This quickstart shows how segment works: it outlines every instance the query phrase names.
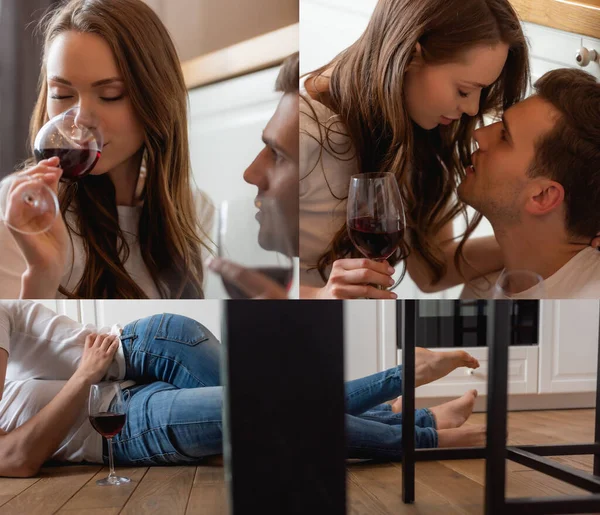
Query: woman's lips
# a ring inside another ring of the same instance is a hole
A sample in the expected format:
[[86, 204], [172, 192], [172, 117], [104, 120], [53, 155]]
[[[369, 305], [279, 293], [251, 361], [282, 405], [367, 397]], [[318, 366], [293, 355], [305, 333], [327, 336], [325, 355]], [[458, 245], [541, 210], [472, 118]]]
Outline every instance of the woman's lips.
[[458, 119], [451, 119], [444, 116], [441, 116], [440, 119], [441, 120], [440, 123], [444, 125], [448, 125], [452, 123]]

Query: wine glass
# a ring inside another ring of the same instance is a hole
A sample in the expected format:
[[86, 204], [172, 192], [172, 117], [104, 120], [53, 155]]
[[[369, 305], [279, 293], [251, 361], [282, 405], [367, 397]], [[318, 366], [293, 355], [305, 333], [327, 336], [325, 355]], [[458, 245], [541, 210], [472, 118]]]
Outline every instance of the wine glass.
[[532, 271], [515, 269], [516, 270], [505, 270], [501, 272], [493, 288], [492, 294], [494, 299], [506, 299], [519, 298], [522, 293], [527, 292], [527, 298], [536, 299], [543, 299], [546, 295], [543, 278], [538, 274]]
[[91, 117], [82, 115], [78, 107], [74, 107], [54, 117], [42, 127], [35, 138], [34, 147], [34, 154], [38, 162], [56, 156], [60, 158], [60, 165], [63, 171], [61, 181], [72, 183], [80, 179], [90, 173], [100, 158], [103, 146], [103, 136], [98, 127], [98, 123]]
[[[293, 233], [287, 225], [277, 200], [264, 198], [259, 200], [248, 198], [240, 198], [232, 201], [224, 201], [220, 206], [217, 231], [217, 252], [219, 257], [233, 262], [243, 267], [262, 274], [289, 292], [292, 284], [294, 246], [292, 241]], [[249, 296], [236, 285], [222, 278], [223, 285], [231, 299], [245, 299]], [[260, 296], [262, 292], [256, 291], [254, 296]]]
[[[363, 173], [351, 176], [347, 206], [347, 228], [351, 241], [361, 254], [367, 258], [380, 262], [384, 262], [397, 251], [398, 247], [403, 243], [406, 224], [403, 202], [395, 176], [391, 173]], [[397, 287], [399, 281], [390, 288]]]
[[124, 484], [130, 482], [129, 478], [117, 476], [114, 469], [114, 462], [112, 444], [112, 438], [121, 431], [125, 423], [129, 397], [129, 391], [124, 394], [118, 382], [107, 382], [90, 386], [89, 399], [89, 420], [95, 430], [108, 440], [109, 462], [109, 467], [110, 471], [108, 477], [97, 481], [96, 484], [102, 486]]
[[0, 220], [13, 230], [25, 234], [38, 234], [46, 231], [51, 227], [59, 212], [59, 205], [57, 197], [49, 186], [41, 179], [27, 175], [13, 174], [0, 181]]
[[[37, 134], [34, 144], [34, 155], [38, 162], [58, 155], [63, 172], [60, 181], [72, 183], [90, 173], [99, 159], [103, 145], [103, 136], [99, 129], [93, 127], [98, 125], [93, 119], [84, 120], [78, 108], [74, 107], [56, 116], [47, 122]], [[0, 220], [17, 232], [28, 234], [35, 234], [45, 232], [51, 227], [59, 212], [59, 204], [55, 194], [49, 186], [36, 176], [20, 174], [13, 174], [0, 181]]]

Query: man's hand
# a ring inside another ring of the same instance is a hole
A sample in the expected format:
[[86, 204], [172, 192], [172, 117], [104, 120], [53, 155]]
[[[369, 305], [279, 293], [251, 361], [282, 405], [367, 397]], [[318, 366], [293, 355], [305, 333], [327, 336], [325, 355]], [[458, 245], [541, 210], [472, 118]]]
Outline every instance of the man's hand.
[[231, 283], [242, 291], [248, 298], [261, 299], [288, 299], [287, 291], [273, 280], [261, 273], [238, 265], [227, 260], [219, 258], [215, 258], [208, 262], [209, 269], [222, 276], [225, 281]]
[[116, 335], [100, 334], [91, 334], [86, 337], [82, 358], [76, 373], [84, 377], [85, 380], [92, 384], [101, 382], [109, 368], [116, 352], [119, 346], [119, 340]]

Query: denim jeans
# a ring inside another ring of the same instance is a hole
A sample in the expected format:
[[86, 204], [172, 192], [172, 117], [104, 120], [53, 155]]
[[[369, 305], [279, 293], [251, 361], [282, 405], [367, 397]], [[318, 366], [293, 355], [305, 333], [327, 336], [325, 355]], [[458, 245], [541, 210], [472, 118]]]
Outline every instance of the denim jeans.
[[[392, 413], [390, 405], [384, 403], [402, 394], [402, 365], [359, 379], [346, 382], [346, 439], [349, 458], [358, 458], [399, 460], [402, 455], [402, 413]], [[415, 448], [434, 448], [438, 446], [438, 438], [434, 416], [429, 409], [417, 409], [415, 413]]]
[[[194, 320], [180, 315], [162, 314], [138, 320], [124, 327], [121, 337], [126, 365], [126, 379], [133, 379], [137, 384], [129, 389], [130, 397], [125, 426], [113, 440], [114, 461], [121, 465], [159, 465], [173, 463], [184, 464], [198, 462], [204, 457], [222, 453], [222, 391], [220, 379], [220, 344], [209, 330]], [[107, 463], [107, 452], [104, 448], [103, 457]]]
[[[129, 389], [130, 398], [125, 426], [113, 439], [114, 461], [120, 465], [158, 465], [176, 463], [182, 464], [198, 462], [204, 457], [222, 453], [222, 389], [219, 375], [220, 345], [217, 339], [203, 326], [194, 320], [180, 315], [162, 314], [138, 320], [125, 326], [121, 338], [126, 365], [126, 379], [134, 379], [137, 384]], [[402, 428], [402, 416], [391, 411], [391, 406], [383, 403], [400, 395], [402, 388], [400, 366], [346, 383], [346, 438], [349, 458], [396, 459], [401, 458]], [[416, 448], [437, 447], [437, 434], [434, 417], [428, 409], [416, 410]], [[107, 451], [105, 447], [102, 458], [107, 462]]]

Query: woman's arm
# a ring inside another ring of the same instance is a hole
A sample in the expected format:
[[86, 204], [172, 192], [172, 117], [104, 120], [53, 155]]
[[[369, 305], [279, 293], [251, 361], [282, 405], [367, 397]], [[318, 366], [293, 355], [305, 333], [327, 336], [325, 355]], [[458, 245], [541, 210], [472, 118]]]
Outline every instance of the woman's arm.
[[[12, 236], [10, 243], [0, 251], [3, 261], [9, 260], [10, 265], [7, 270], [1, 269], [3, 280], [5, 275], [11, 280], [11, 288], [15, 288], [16, 282], [20, 279], [20, 293], [11, 297], [41, 299], [56, 298], [57, 290], [65, 270], [68, 246], [68, 233], [62, 216], [60, 212], [49, 229], [41, 233], [27, 234], [4, 228], [0, 233], [2, 240], [6, 240]], [[58, 167], [59, 159], [55, 157], [48, 160], [41, 161], [37, 165], [17, 174], [10, 197], [19, 195], [21, 189], [26, 187], [28, 180], [32, 177], [42, 181], [56, 194], [62, 170]], [[6, 216], [8, 220], [22, 218], [23, 214], [18, 208], [18, 203], [9, 202]], [[18, 253], [14, 250], [18, 247]], [[3, 252], [8, 253], [4, 257]]]
[[9, 433], [0, 432], [0, 476], [19, 477], [28, 477], [35, 476], [43, 464], [56, 450], [67, 435], [85, 407], [91, 385], [102, 380], [108, 369], [119, 346], [119, 339], [113, 335], [99, 335], [91, 334], [86, 339], [82, 359], [78, 369], [52, 401], [25, 423]]
[[447, 267], [446, 273], [438, 283], [433, 284], [433, 274], [421, 254], [413, 250], [407, 260], [407, 270], [411, 278], [424, 293], [434, 293], [449, 288], [502, 269], [503, 261], [500, 248], [494, 236], [480, 237], [468, 239], [463, 248], [463, 255], [469, 264], [467, 264], [463, 258], [461, 270], [464, 274], [464, 278], [454, 264], [454, 256], [460, 241], [454, 238], [453, 223], [449, 222], [439, 233], [437, 238], [441, 245]]

